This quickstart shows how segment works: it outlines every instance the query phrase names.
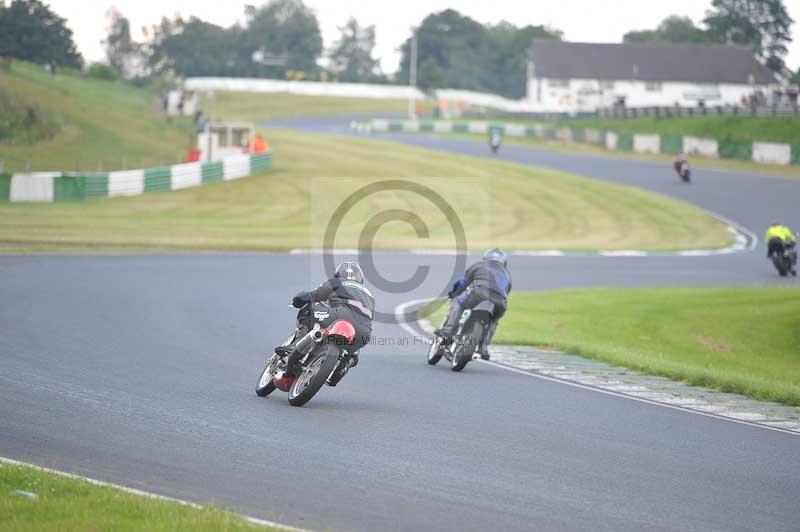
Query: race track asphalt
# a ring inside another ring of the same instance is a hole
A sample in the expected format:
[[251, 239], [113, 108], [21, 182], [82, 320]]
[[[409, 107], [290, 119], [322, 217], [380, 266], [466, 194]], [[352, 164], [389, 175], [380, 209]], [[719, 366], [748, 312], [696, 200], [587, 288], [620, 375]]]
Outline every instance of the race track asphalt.
[[[293, 408], [277, 393], [263, 400], [252, 393], [266, 350], [289, 332], [293, 313], [284, 307], [293, 293], [319, 281], [323, 273], [316, 254], [201, 254], [73, 255], [1, 256], [0, 265], [0, 455], [198, 502], [210, 502], [251, 515], [315, 530], [701, 530], [797, 530], [800, 519], [800, 441], [798, 437], [535, 379], [483, 364], [472, 364], [460, 375], [424, 363], [426, 345], [396, 325], [375, 324], [375, 341], [362, 356], [362, 363], [336, 389], [326, 388], [305, 408]], [[757, 232], [774, 215], [791, 222], [800, 182], [702, 169], [691, 187], [681, 187], [654, 164], [504, 146], [500, 157], [643, 186], [686, 199], [731, 218]], [[565, 286], [782, 284], [794, 282], [778, 278], [759, 251], [710, 257], [513, 257], [516, 289], [556, 288]], [[388, 312], [406, 300], [434, 295], [450, 275], [452, 257], [377, 253], [378, 270], [388, 278], [403, 279], [422, 261], [432, 266], [432, 276], [411, 294], [378, 293], [379, 309]], [[482, 142], [422, 136], [395, 136], [395, 140], [479, 155], [487, 152]]]

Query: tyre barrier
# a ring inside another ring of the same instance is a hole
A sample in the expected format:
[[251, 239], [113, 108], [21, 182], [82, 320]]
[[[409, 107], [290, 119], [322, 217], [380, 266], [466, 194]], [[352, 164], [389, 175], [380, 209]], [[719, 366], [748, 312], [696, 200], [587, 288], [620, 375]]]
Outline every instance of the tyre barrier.
[[800, 144], [760, 142], [742, 142], [724, 139], [720, 140], [688, 136], [684, 137], [651, 133], [632, 133], [573, 127], [556, 127], [542, 124], [530, 125], [493, 121], [400, 120], [376, 119], [366, 122], [351, 122], [351, 129], [360, 133], [383, 132], [407, 132], [464, 133], [484, 134], [496, 130], [509, 137], [527, 137], [568, 142], [583, 142], [599, 145], [611, 150], [674, 155], [682, 152], [712, 158], [727, 158], [751, 161], [762, 164], [789, 165], [800, 165]]
[[267, 171], [272, 168], [272, 152], [261, 154], [243, 154], [230, 156], [218, 161], [188, 163], [144, 169], [92, 173], [78, 172], [45, 172], [0, 174], [0, 201], [19, 202], [50, 202], [82, 200], [91, 197], [133, 196], [153, 192], [178, 190], [213, 182], [232, 180]]

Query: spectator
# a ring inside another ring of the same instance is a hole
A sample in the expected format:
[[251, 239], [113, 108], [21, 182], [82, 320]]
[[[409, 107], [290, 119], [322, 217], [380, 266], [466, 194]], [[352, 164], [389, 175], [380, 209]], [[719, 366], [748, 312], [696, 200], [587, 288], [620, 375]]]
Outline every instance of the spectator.
[[267, 143], [262, 134], [257, 133], [251, 147], [251, 152], [257, 154], [264, 153], [268, 151], [268, 147]]

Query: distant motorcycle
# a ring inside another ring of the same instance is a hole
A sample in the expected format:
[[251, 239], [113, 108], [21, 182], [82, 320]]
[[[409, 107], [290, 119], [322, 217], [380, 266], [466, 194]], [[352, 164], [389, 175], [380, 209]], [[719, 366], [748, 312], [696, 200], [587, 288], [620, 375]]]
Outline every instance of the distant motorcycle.
[[674, 162], [673, 166], [676, 172], [683, 182], [690, 183], [691, 179], [691, 170], [689, 164], [687, 160], [678, 160]]
[[497, 153], [500, 147], [502, 141], [502, 137], [499, 131], [493, 130], [490, 134], [489, 141], [489, 145], [491, 149], [493, 154]]
[[[351, 358], [345, 346], [352, 344], [356, 334], [354, 326], [346, 320], [338, 320], [325, 329], [319, 323], [315, 323], [313, 328], [307, 332], [299, 327], [286, 339], [282, 346], [288, 346], [302, 335], [297, 342], [293, 353], [275, 353], [269, 357], [256, 386], [255, 392], [258, 396], [265, 397], [277, 389], [288, 393], [288, 402], [293, 406], [301, 406], [307, 403], [322, 387], [341, 364], [340, 377], [344, 375], [350, 367]], [[286, 376], [285, 371], [290, 363], [300, 368], [300, 374], [295, 378]], [[315, 321], [322, 321], [328, 317], [320, 315], [315, 314]]]
[[472, 309], [465, 309], [460, 316], [455, 335], [451, 338], [445, 338], [441, 336], [435, 336], [429, 349], [427, 363], [434, 366], [444, 357], [450, 362], [452, 371], [459, 372], [472, 360], [476, 360], [480, 358], [476, 351], [484, 337], [487, 330], [493, 320], [494, 306], [489, 301], [484, 301]]
[[791, 275], [796, 276], [797, 274], [795, 267], [797, 260], [797, 254], [796, 247], [794, 242], [790, 242], [783, 245], [781, 250], [777, 251], [772, 254], [772, 261], [780, 276], [784, 277], [791, 273]]

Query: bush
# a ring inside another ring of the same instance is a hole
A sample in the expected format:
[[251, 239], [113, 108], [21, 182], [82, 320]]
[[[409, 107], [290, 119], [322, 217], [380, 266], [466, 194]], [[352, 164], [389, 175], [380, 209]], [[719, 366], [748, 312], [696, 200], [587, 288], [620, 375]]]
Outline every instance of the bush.
[[60, 131], [60, 125], [54, 114], [35, 104], [22, 100], [14, 94], [0, 88], [0, 142], [13, 143], [32, 143], [54, 137]]
[[93, 63], [88, 70], [88, 75], [90, 78], [109, 81], [114, 81], [119, 77], [115, 69], [108, 65], [103, 63]]

